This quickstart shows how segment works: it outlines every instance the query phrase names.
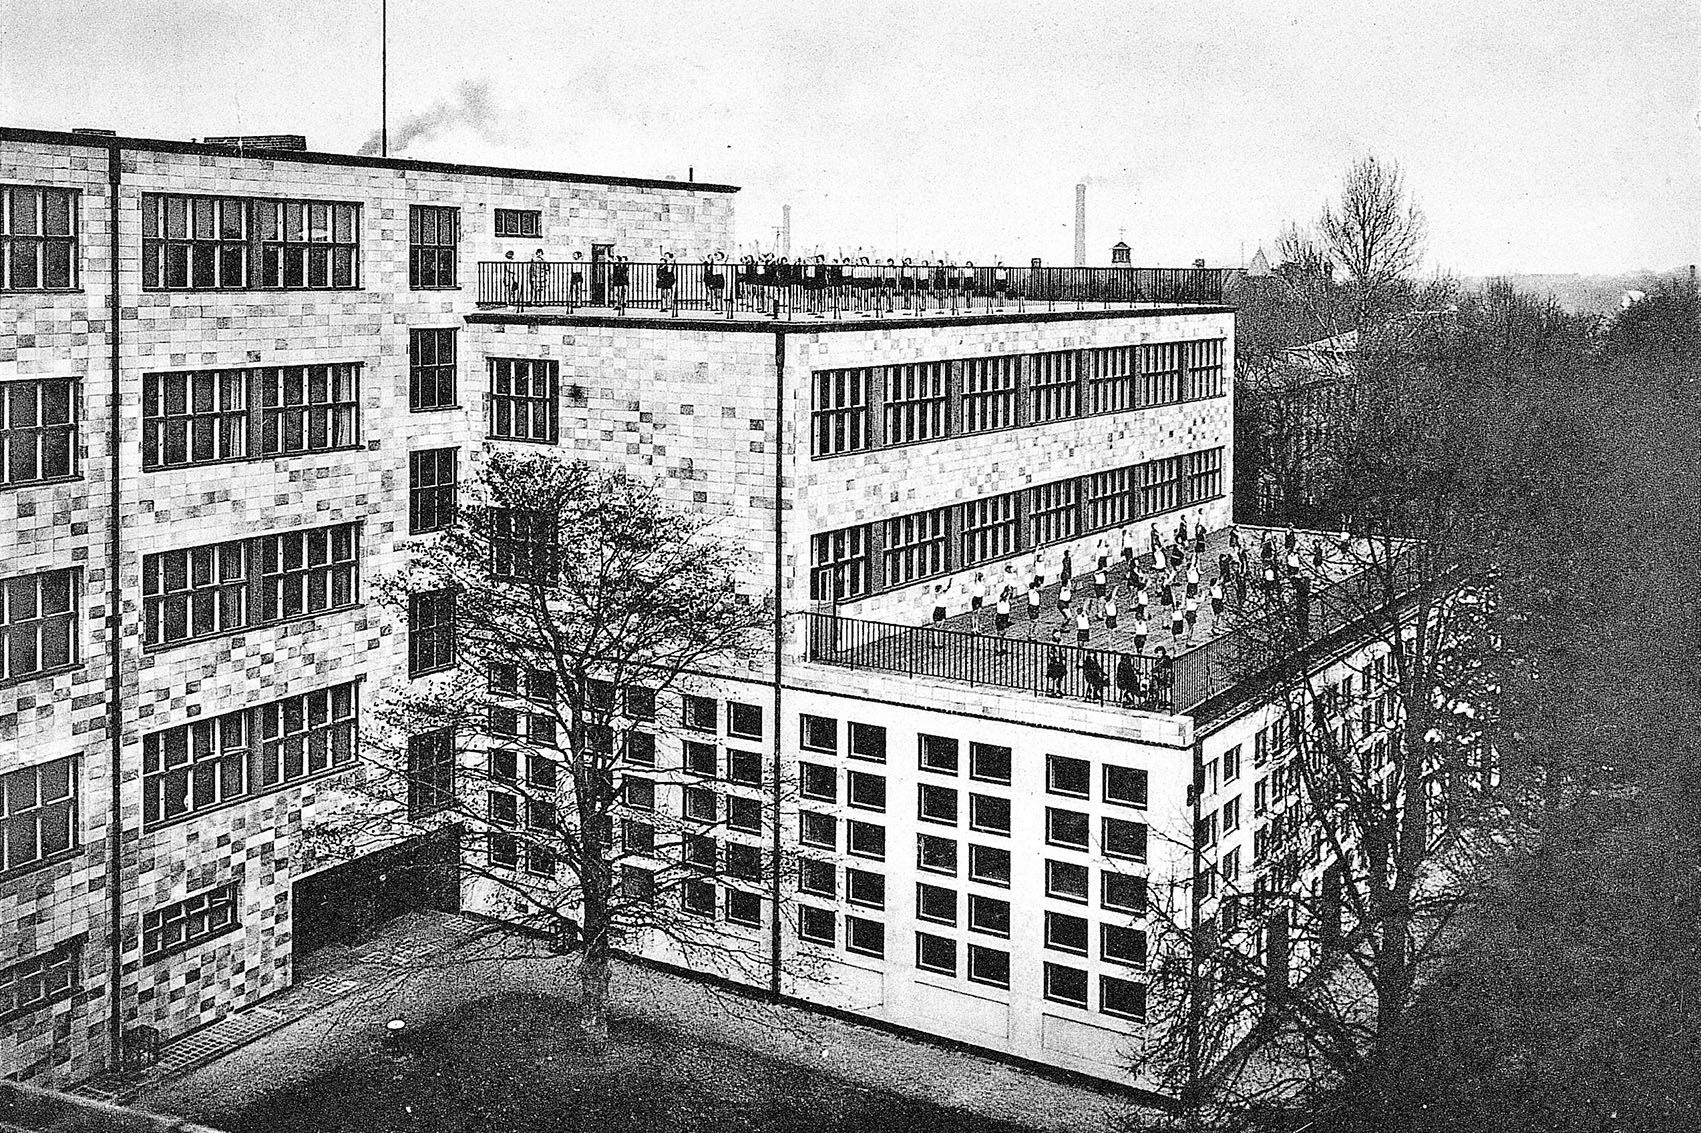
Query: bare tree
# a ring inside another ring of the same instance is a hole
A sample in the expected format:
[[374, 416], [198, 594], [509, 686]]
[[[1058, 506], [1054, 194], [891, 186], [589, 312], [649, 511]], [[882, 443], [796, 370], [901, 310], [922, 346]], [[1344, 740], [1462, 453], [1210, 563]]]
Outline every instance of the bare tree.
[[1368, 155], [1353, 165], [1343, 181], [1339, 203], [1325, 206], [1318, 222], [1318, 232], [1329, 256], [1356, 290], [1361, 311], [1370, 310], [1392, 288], [1413, 276], [1421, 259], [1426, 232], [1426, 221], [1419, 207], [1408, 197], [1400, 164]]

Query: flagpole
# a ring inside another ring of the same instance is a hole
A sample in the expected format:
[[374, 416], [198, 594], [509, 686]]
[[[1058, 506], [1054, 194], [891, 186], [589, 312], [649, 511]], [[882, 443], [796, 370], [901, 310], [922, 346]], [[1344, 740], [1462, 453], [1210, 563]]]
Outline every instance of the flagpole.
[[387, 109], [387, 0], [380, 0], [381, 14], [381, 156], [388, 156]]

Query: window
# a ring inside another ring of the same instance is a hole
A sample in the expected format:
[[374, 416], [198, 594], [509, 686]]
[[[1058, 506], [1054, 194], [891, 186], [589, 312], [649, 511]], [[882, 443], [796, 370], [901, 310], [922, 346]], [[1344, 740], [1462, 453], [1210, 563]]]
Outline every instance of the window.
[[635, 720], [654, 720], [656, 713], [656, 693], [654, 689], [642, 686], [629, 686], [624, 689], [624, 705], [626, 715]]
[[[77, 765], [73, 756], [19, 769], [0, 777], [0, 877], [67, 852], [77, 846], [78, 822]], [[5, 1002], [0, 998], [0, 1016], [4, 1016]]]
[[961, 425], [964, 434], [1011, 428], [1018, 423], [1016, 418], [1020, 359], [1014, 355], [965, 360], [962, 364]]
[[849, 745], [851, 757], [875, 762], [884, 763], [886, 759], [886, 728], [879, 726], [851, 722], [849, 726]]
[[1088, 947], [1088, 921], [1084, 918], [1048, 910], [1045, 915], [1045, 947], [1086, 955]]
[[1101, 1011], [1106, 1014], [1143, 1021], [1146, 1013], [1146, 984], [1104, 975], [1100, 977], [1100, 995]]
[[1009, 952], [970, 943], [968, 947], [968, 977], [970, 981], [1001, 988], [1009, 988]]
[[556, 445], [559, 439], [559, 363], [551, 359], [512, 359], [494, 358], [489, 360], [490, 381], [488, 433], [489, 438]]
[[948, 362], [919, 362], [886, 367], [884, 410], [885, 433], [883, 440], [886, 445], [899, 445], [939, 438], [945, 435], [947, 420], [946, 382]]
[[410, 594], [408, 615], [409, 677], [413, 678], [452, 669], [456, 662], [455, 595], [450, 588]]
[[953, 890], [918, 882], [917, 889], [917, 918], [923, 920], [952, 925], [957, 924], [957, 894]]
[[1100, 957], [1105, 960], [1135, 966], [1142, 966], [1146, 963], [1147, 941], [1146, 934], [1142, 929], [1106, 924], [1100, 924]]
[[[492, 867], [507, 869], [517, 869], [519, 862], [519, 842], [515, 835], [503, 833], [491, 832], [486, 835], [486, 849], [488, 861]], [[511, 804], [513, 796], [504, 796]], [[512, 822], [514, 818], [510, 814], [507, 821]]]
[[1079, 532], [1078, 481], [1071, 479], [1037, 486], [1029, 490], [1029, 509], [1031, 520], [1031, 541], [1033, 545], [1042, 545], [1074, 538]]
[[1125, 525], [1137, 518], [1134, 469], [1126, 467], [1089, 474], [1083, 477], [1087, 530], [1101, 530]]
[[459, 232], [459, 210], [452, 207], [415, 205], [409, 208], [409, 233], [410, 249], [409, 282], [412, 289], [447, 289], [457, 287], [457, 248]]
[[[492, 557], [491, 575], [493, 580], [545, 586], [552, 585], [559, 572], [558, 538], [559, 532], [556, 514], [548, 510], [492, 507], [485, 510], [489, 525], [488, 536]], [[605, 710], [612, 711], [612, 703]]]
[[357, 524], [349, 523], [331, 527], [304, 529], [205, 546], [143, 555], [144, 646], [156, 648], [291, 620], [356, 605], [359, 599], [359, 542]]
[[718, 729], [718, 717], [717, 702], [711, 698], [687, 694], [682, 697], [682, 722], [684, 727], [691, 730], [715, 733]]
[[809, 858], [799, 858], [799, 888], [802, 892], [831, 898], [837, 895], [837, 869], [832, 863]]
[[1139, 348], [1139, 404], [1144, 407], [1175, 403], [1181, 400], [1182, 378], [1185, 344], [1177, 342], [1144, 345]]
[[884, 926], [879, 922], [847, 914], [845, 919], [846, 933], [845, 946], [847, 951], [875, 957], [884, 957]]
[[1044, 995], [1048, 1000], [1085, 1008], [1088, 1001], [1088, 976], [1085, 971], [1046, 961], [1044, 965]]
[[969, 894], [968, 922], [970, 930], [1006, 937], [1010, 935], [1010, 905], [1008, 901], [976, 894]]
[[1147, 806], [1148, 796], [1148, 772], [1143, 769], [1106, 765], [1103, 771], [1104, 779], [1103, 786], [1104, 802], [1109, 803], [1143, 808]]
[[1091, 781], [1090, 764], [1085, 760], [1053, 755], [1047, 755], [1047, 788], [1050, 793], [1086, 798], [1089, 794]]
[[853, 770], [847, 773], [847, 798], [851, 807], [883, 812], [886, 807], [886, 781], [884, 777]]
[[848, 848], [851, 855], [877, 860], [885, 860], [885, 827], [876, 824], [854, 820], [847, 820]]
[[929, 784], [921, 784], [918, 788], [918, 817], [923, 821], [955, 825], [958, 819], [958, 795], [956, 790]]
[[1107, 869], [1101, 872], [1101, 906], [1108, 910], [1138, 913], [1146, 912], [1147, 904], [1147, 879], [1142, 876], [1120, 874]]
[[837, 802], [837, 770], [831, 766], [809, 763], [799, 763], [800, 793], [805, 798], [829, 802]]
[[142, 285], [144, 290], [349, 289], [360, 286], [360, 205], [351, 203], [154, 194], [142, 198]]
[[409, 330], [410, 410], [422, 411], [455, 407], [457, 402], [457, 330], [453, 328], [425, 328]]
[[807, 941], [829, 945], [836, 944], [836, 914], [832, 911], [808, 905], [799, 905], [798, 909], [799, 917], [798, 921], [800, 938]]
[[1007, 784], [1011, 782], [1012, 766], [1012, 753], [1009, 747], [979, 743], [970, 743], [970, 777], [985, 782]]
[[840, 602], [862, 597], [870, 591], [868, 530], [865, 525], [814, 535], [811, 541], [811, 600], [817, 602]]
[[1077, 355], [1073, 350], [1033, 355], [1031, 361], [1030, 402], [1029, 422], [1037, 424], [1079, 416], [1079, 393], [1077, 381]]
[[837, 752], [837, 720], [803, 713], [801, 717], [801, 731], [800, 746], [806, 750], [832, 754]]
[[1223, 449], [1216, 448], [1187, 454], [1182, 457], [1187, 502], [1192, 503], [1216, 498], [1223, 494]]
[[628, 854], [654, 855], [656, 846], [654, 824], [631, 819], [624, 819], [621, 824], [622, 841]]
[[948, 507], [885, 520], [885, 537], [882, 551], [884, 586], [897, 587], [944, 573], [947, 568]]
[[958, 741], [954, 738], [921, 734], [919, 738], [919, 766], [923, 770], [955, 775], [958, 770]]
[[1086, 355], [1086, 387], [1087, 401], [1086, 412], [1093, 414], [1132, 409], [1136, 403], [1136, 357], [1138, 346], [1117, 346], [1087, 350]]
[[955, 976], [957, 945], [955, 940], [928, 933], [916, 932], [916, 966], [921, 969]]
[[969, 875], [971, 880], [987, 884], [1008, 887], [1010, 883], [1011, 855], [1008, 849], [971, 844], [969, 856]]
[[619, 885], [621, 896], [630, 901], [640, 904], [653, 904], [656, 890], [655, 871], [631, 864], [623, 864], [620, 871]]
[[360, 362], [233, 369], [144, 373], [143, 378], [143, 469], [154, 470], [240, 460], [337, 451], [359, 447]]
[[1144, 861], [1147, 853], [1147, 828], [1144, 823], [1107, 817], [1103, 821], [1103, 850], [1106, 855]]
[[0, 580], [0, 682], [67, 669], [78, 661], [76, 629], [78, 578], [74, 567]]
[[537, 210], [495, 208], [494, 213], [495, 236], [499, 237], [536, 238], [541, 237], [541, 212]]
[[841, 370], [815, 371], [814, 376], [814, 407], [812, 415], [813, 455], [828, 456], [865, 450], [870, 447], [869, 422], [869, 398], [873, 371], [867, 367]]
[[680, 885], [681, 910], [695, 915], [706, 916], [713, 916], [717, 906], [717, 889], [713, 883], [702, 879], [686, 879]]
[[694, 869], [703, 872], [713, 872], [719, 868], [719, 842], [714, 837], [702, 834], [687, 834], [681, 838], [682, 863]]
[[1087, 866], [1076, 863], [1052, 860], [1046, 860], [1046, 895], [1050, 897], [1085, 903], [1088, 897], [1089, 873]]
[[735, 879], [751, 881], [762, 881], [765, 872], [762, 850], [756, 846], [729, 841], [726, 845], [726, 872]]
[[755, 894], [729, 888], [726, 892], [726, 918], [729, 923], [752, 927], [761, 927], [763, 916], [762, 910], [763, 902], [761, 897]]
[[1013, 492], [997, 496], [970, 501], [963, 504], [960, 540], [960, 569], [1013, 555], [1020, 547], [1021, 510], [1019, 506], [1020, 493]]
[[1139, 466], [1141, 477], [1141, 515], [1154, 515], [1181, 506], [1181, 489], [1182, 465], [1180, 457], [1169, 457], [1147, 462]]
[[975, 793], [970, 795], [970, 826], [973, 830], [1006, 835], [1010, 834], [1011, 804], [1009, 799]]
[[456, 509], [458, 448], [450, 448], [414, 451], [409, 453], [409, 534], [422, 534], [441, 530], [453, 524]]
[[655, 784], [653, 780], [631, 776], [627, 776], [624, 781], [622, 793], [625, 805], [634, 810], [652, 813], [655, 809]]
[[1192, 340], [1187, 344], [1186, 361], [1186, 372], [1181, 393], [1183, 400], [1194, 400], [1217, 397], [1222, 394], [1224, 379], [1224, 339], [1219, 339]]
[[1225, 751], [1221, 757], [1221, 781], [1225, 784], [1231, 783], [1238, 779], [1241, 769], [1241, 745], [1234, 745]]
[[917, 864], [919, 869], [934, 872], [955, 874], [957, 870], [957, 844], [955, 840], [920, 833], [917, 837]]
[[837, 849], [837, 821], [833, 816], [804, 810], [800, 815], [800, 838], [803, 845], [833, 850]]
[[760, 801], [730, 795], [727, 800], [728, 806], [727, 824], [731, 830], [760, 834], [762, 826], [762, 805]]
[[454, 803], [455, 765], [454, 732], [447, 727], [409, 736], [407, 751], [407, 785], [409, 817], [415, 821], [449, 808]]
[[78, 471], [78, 420], [80, 401], [80, 383], [71, 378], [0, 380], [0, 487], [72, 478]]
[[760, 786], [762, 782], [763, 758], [760, 753], [740, 750], [729, 750], [727, 754], [727, 777], [730, 782], [747, 786]]
[[1087, 815], [1078, 812], [1048, 807], [1046, 811], [1047, 821], [1047, 840], [1049, 844], [1075, 848], [1083, 850], [1088, 849], [1089, 835], [1089, 824]]
[[1223, 853], [1220, 865], [1220, 870], [1225, 887], [1238, 883], [1240, 876], [1240, 850], [1238, 846], [1227, 850]]
[[847, 899], [853, 904], [883, 910], [885, 903], [885, 878], [881, 874], [853, 868], [847, 868], [846, 873]]
[[62, 943], [47, 951], [0, 968], [0, 1021], [6, 1021], [71, 996], [78, 990], [80, 978], [82, 937]]
[[624, 741], [623, 755], [628, 762], [647, 767], [654, 767], [656, 763], [656, 736], [652, 733], [636, 730], [629, 730], [625, 736]]
[[763, 733], [763, 711], [759, 706], [729, 701], [727, 705], [728, 716], [727, 731], [729, 735], [747, 739], [761, 740]]
[[1221, 809], [1221, 829], [1225, 835], [1240, 829], [1240, 799], [1238, 795], [1225, 801]]
[[360, 364], [315, 365], [264, 368], [250, 371], [259, 409], [260, 442], [258, 456], [272, 456], [327, 452], [359, 446], [358, 420]]
[[238, 884], [233, 882], [194, 895], [186, 899], [145, 914], [143, 918], [143, 961], [151, 962], [173, 953], [180, 952], [239, 927], [237, 916]]
[[[0, 291], [71, 290], [78, 285], [79, 194], [74, 190], [31, 186], [0, 186]], [[5, 1015], [5, 1001], [0, 998], [0, 1015]]]
[[718, 817], [718, 797], [713, 790], [699, 787], [685, 787], [683, 793], [683, 813], [686, 818], [694, 821], [715, 822]]

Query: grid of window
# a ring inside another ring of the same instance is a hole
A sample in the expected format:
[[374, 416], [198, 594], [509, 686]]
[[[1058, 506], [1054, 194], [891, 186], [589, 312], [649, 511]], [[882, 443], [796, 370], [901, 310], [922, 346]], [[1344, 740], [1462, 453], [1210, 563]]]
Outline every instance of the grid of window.
[[1182, 400], [1182, 381], [1186, 344], [1181, 342], [1147, 344], [1139, 348], [1139, 403], [1143, 406], [1154, 406], [1174, 403]]
[[143, 468], [149, 470], [269, 457], [336, 451], [360, 445], [359, 417], [360, 363], [338, 363], [240, 369], [149, 373], [143, 376]]
[[1078, 375], [1078, 355], [1073, 350], [1032, 355], [1031, 360], [1030, 403], [1029, 422], [1037, 424], [1075, 417], [1080, 414]]
[[1134, 408], [1136, 404], [1137, 346], [1117, 346], [1088, 350], [1086, 361], [1086, 412], [1090, 414], [1111, 412]]
[[1126, 525], [1136, 518], [1135, 468], [1126, 467], [1090, 474], [1082, 478], [1085, 496], [1087, 530], [1099, 530]]
[[949, 508], [938, 508], [885, 521], [885, 538], [882, 551], [884, 563], [884, 582], [887, 587], [899, 586], [944, 573], [947, 566]]
[[356, 755], [358, 686], [353, 682], [289, 697], [271, 703], [147, 734], [143, 738], [144, 825], [149, 828], [352, 763]]
[[550, 359], [510, 359], [490, 358], [489, 433], [490, 438], [549, 444], [556, 444], [559, 438], [558, 361]]
[[961, 431], [966, 434], [1011, 428], [1017, 424], [1020, 360], [1016, 355], [968, 359], [961, 363]]
[[76, 631], [78, 580], [75, 567], [0, 580], [0, 682], [64, 669], [76, 663], [78, 656]]
[[947, 384], [948, 362], [922, 362], [886, 367], [884, 407], [884, 444], [891, 446], [935, 439], [945, 435], [947, 423]]
[[[0, 778], [0, 876], [25, 868], [73, 849], [77, 843], [77, 765], [73, 756], [13, 771]], [[4, 1001], [0, 999], [0, 1015], [4, 1015]]]
[[79, 195], [75, 190], [29, 186], [0, 186], [0, 291], [70, 290], [76, 287], [78, 270], [78, 219]]
[[143, 556], [144, 646], [154, 648], [314, 615], [358, 603], [358, 525], [349, 523], [147, 555]]
[[1224, 354], [1224, 339], [1191, 340], [1187, 345], [1186, 370], [1182, 394], [1184, 400], [1195, 400], [1221, 396], [1224, 378], [1223, 352]]
[[238, 883], [232, 882], [197, 894], [178, 902], [143, 915], [143, 960], [148, 963], [189, 948], [233, 930], [239, 926], [237, 915]]
[[416, 821], [446, 809], [454, 802], [455, 768], [454, 733], [447, 727], [409, 736], [407, 750], [407, 791], [409, 818]]
[[459, 229], [459, 210], [453, 207], [416, 205], [409, 208], [410, 275], [409, 280], [411, 289], [447, 289], [457, 287], [457, 260]]
[[50, 950], [0, 968], [0, 1023], [73, 995], [78, 988], [80, 977], [82, 937], [58, 944]]
[[413, 678], [451, 669], [456, 665], [455, 594], [450, 588], [410, 594], [408, 616], [409, 675]]
[[814, 535], [812, 539], [811, 600], [818, 602], [834, 602], [854, 599], [866, 595], [870, 588], [868, 531], [866, 527], [858, 526]]
[[457, 399], [457, 368], [458, 334], [455, 328], [409, 329], [410, 409], [417, 411], [455, 407]]
[[70, 478], [78, 472], [77, 434], [80, 397], [79, 381], [71, 378], [49, 378], [0, 381], [0, 487]]
[[815, 397], [812, 418], [813, 452], [815, 456], [827, 456], [866, 450], [871, 444], [869, 425], [869, 397], [874, 372], [868, 368], [815, 371]]
[[960, 543], [960, 566], [967, 567], [1010, 556], [1021, 546], [1021, 510], [1019, 505], [1020, 493], [1007, 493], [1002, 495], [971, 501], [963, 505], [963, 521]]
[[1141, 515], [1153, 515], [1179, 507], [1182, 501], [1182, 457], [1175, 456], [1150, 461], [1140, 465]]
[[144, 290], [268, 289], [348, 289], [360, 286], [359, 259], [361, 205], [347, 203], [154, 194], [143, 194], [142, 274]]
[[541, 212], [536, 210], [510, 209], [498, 208], [494, 210], [494, 228], [496, 237], [538, 238], [541, 234]]
[[1223, 449], [1216, 448], [1186, 454], [1182, 457], [1187, 501], [1191, 503], [1214, 498], [1223, 494]]
[[1032, 545], [1039, 546], [1075, 537], [1079, 532], [1078, 480], [1072, 479], [1036, 486], [1029, 491]]
[[458, 448], [447, 448], [413, 451], [409, 453], [409, 534], [422, 534], [441, 530], [453, 524], [457, 499]]

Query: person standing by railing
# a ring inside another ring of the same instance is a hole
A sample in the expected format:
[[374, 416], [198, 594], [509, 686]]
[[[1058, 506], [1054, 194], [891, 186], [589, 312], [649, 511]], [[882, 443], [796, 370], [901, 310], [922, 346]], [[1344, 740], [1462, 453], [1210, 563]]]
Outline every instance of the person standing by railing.
[[1119, 657], [1116, 667], [1115, 677], [1121, 705], [1125, 707], [1134, 707], [1141, 698], [1138, 671], [1133, 659], [1129, 654], [1124, 652]]
[[677, 273], [673, 256], [671, 252], [663, 254], [662, 259], [657, 268], [656, 279], [662, 305], [672, 316], [677, 316], [676, 295]]
[[569, 266], [568, 301], [568, 313], [583, 303], [584, 286], [583, 253], [575, 250], [572, 254], [572, 260]]
[[1163, 646], [1156, 649], [1157, 655], [1153, 673], [1154, 699], [1158, 708], [1173, 709], [1175, 680], [1174, 661]]
[[[936, 584], [934, 588], [932, 622], [934, 630], [942, 629], [948, 613], [947, 608], [949, 589], [949, 579]], [[931, 644], [933, 648], [942, 648], [944, 643], [938, 634], [933, 634]]]
[[510, 249], [505, 254], [503, 265], [504, 289], [507, 305], [517, 308], [521, 306], [522, 297], [519, 271], [514, 259], [514, 252]]
[[702, 263], [701, 277], [711, 309], [719, 309], [723, 301], [726, 279], [724, 268], [725, 255], [718, 250]]
[[528, 290], [527, 303], [540, 304], [546, 300], [549, 266], [545, 259], [544, 251], [540, 246], [535, 251], [528, 268]]
[[614, 293], [616, 313], [624, 316], [630, 282], [630, 264], [627, 256], [617, 256], [611, 270], [611, 287]]
[[1062, 683], [1067, 673], [1062, 646], [1062, 629], [1054, 629], [1050, 643], [1047, 648], [1045, 664], [1045, 674], [1047, 685], [1047, 696], [1062, 696]]
[[1109, 681], [1101, 663], [1094, 652], [1089, 651], [1084, 654], [1081, 665], [1083, 678], [1088, 688], [1088, 698], [1091, 702], [1103, 705], [1105, 698], [1105, 691]]
[[1009, 292], [1009, 273], [1001, 259], [996, 259], [991, 271], [991, 291], [1000, 311], [1004, 310]]

